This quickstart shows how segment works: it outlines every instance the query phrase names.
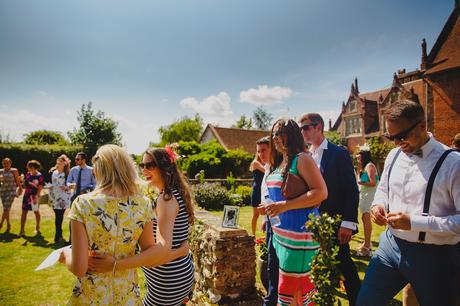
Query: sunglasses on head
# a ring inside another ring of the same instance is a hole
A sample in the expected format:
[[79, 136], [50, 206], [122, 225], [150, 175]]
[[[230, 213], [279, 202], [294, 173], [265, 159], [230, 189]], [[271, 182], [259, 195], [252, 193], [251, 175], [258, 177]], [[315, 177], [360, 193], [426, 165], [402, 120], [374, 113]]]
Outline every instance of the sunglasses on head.
[[394, 140], [401, 141], [402, 141], [407, 138], [410, 132], [420, 123], [421, 123], [421, 120], [419, 120], [407, 129], [395, 135], [390, 135], [388, 132], [384, 134], [385, 137], [391, 141], [396, 141]]
[[307, 130], [311, 127], [316, 127], [317, 125], [317, 123], [313, 123], [309, 124], [305, 124], [299, 127], [302, 131], [306, 131]]
[[143, 163], [139, 163], [139, 167], [142, 169], [148, 169], [150, 170], [155, 168], [156, 166], [155, 162], [151, 161], [152, 162]]

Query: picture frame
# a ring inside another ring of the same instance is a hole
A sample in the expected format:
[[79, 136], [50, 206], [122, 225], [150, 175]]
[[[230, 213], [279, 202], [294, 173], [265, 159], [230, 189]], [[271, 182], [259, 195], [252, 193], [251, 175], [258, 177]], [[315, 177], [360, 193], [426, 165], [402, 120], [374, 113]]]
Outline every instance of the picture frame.
[[222, 227], [229, 228], [238, 228], [239, 213], [240, 207], [235, 206], [225, 205], [224, 207], [224, 211], [222, 223]]

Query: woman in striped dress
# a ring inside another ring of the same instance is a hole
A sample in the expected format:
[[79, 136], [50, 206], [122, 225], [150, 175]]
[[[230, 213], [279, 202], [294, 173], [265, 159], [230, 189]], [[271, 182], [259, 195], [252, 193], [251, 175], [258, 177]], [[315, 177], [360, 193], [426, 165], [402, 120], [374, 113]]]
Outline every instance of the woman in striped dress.
[[[319, 244], [313, 240], [312, 233], [306, 231], [305, 224], [310, 213], [318, 215], [317, 205], [327, 197], [327, 187], [314, 161], [309, 154], [305, 152], [305, 147], [299, 127], [295, 121], [280, 119], [274, 125], [272, 129], [270, 146], [271, 152], [271, 173], [265, 178], [268, 189], [268, 195], [272, 203], [264, 205], [265, 211], [270, 217], [279, 215], [281, 223], [276, 226], [272, 226], [273, 237], [272, 242], [279, 260], [278, 305], [314, 305], [310, 299], [314, 292], [314, 285], [309, 276], [310, 263], [319, 248]], [[288, 200], [283, 196], [281, 187], [288, 171], [301, 177], [309, 187], [309, 191], [293, 199]]]
[[[161, 191], [154, 208], [155, 214], [153, 222], [153, 234], [155, 246], [144, 250], [139, 254], [117, 261], [116, 270], [143, 266], [143, 270], [147, 281], [147, 292], [144, 298], [144, 305], [168, 306], [181, 305], [186, 303], [191, 292], [194, 280], [194, 269], [192, 256], [185, 246], [189, 236], [189, 227], [194, 217], [193, 204], [190, 190], [182, 174], [175, 164], [176, 154], [168, 147], [164, 149], [149, 149], [144, 153], [142, 162], [140, 166], [143, 170], [143, 175], [149, 183]], [[105, 272], [112, 262], [101, 256], [90, 260], [90, 265], [96, 272]]]

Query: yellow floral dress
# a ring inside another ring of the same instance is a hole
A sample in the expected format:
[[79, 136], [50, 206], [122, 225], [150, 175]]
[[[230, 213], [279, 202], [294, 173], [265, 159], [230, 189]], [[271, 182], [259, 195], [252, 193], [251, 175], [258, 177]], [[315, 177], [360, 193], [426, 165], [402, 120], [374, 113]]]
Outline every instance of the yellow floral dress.
[[[135, 254], [136, 246], [141, 235], [145, 224], [154, 218], [152, 207], [148, 199], [140, 195], [122, 199], [108, 196], [98, 193], [92, 192], [80, 196], [75, 200], [69, 213], [68, 217], [84, 224], [88, 235], [88, 248], [90, 252], [104, 253], [112, 255], [117, 259], [125, 258]], [[92, 274], [88, 272], [84, 277], [78, 279], [73, 291], [70, 301], [70, 305], [141, 305], [140, 290], [138, 284], [137, 272], [135, 269], [116, 271], [115, 276], [110, 273]]]

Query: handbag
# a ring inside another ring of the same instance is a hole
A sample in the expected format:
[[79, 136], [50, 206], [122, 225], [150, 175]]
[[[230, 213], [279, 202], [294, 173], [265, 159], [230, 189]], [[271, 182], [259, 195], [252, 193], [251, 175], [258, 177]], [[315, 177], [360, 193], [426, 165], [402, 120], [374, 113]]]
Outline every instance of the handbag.
[[287, 199], [292, 199], [297, 197], [309, 191], [310, 189], [307, 183], [303, 179], [303, 178], [292, 172], [297, 170], [297, 162], [298, 156], [296, 156], [292, 163], [291, 167], [287, 173], [285, 174], [285, 178], [282, 184], [281, 189], [283, 196]]

